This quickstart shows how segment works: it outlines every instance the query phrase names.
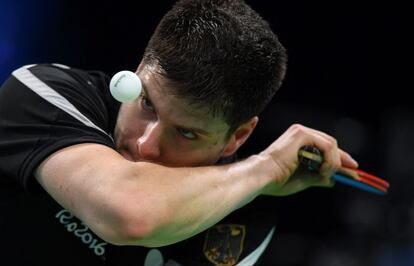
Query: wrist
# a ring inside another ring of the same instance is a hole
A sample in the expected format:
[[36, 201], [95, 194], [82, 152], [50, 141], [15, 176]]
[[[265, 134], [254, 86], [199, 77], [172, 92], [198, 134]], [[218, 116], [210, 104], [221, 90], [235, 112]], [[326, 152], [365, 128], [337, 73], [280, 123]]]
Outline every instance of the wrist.
[[256, 183], [259, 188], [259, 194], [268, 194], [269, 187], [273, 187], [274, 184], [276, 184], [276, 178], [275, 176], [277, 171], [277, 167], [273, 159], [269, 156], [265, 154], [257, 154], [259, 155], [254, 155], [249, 158], [253, 161], [253, 170], [254, 179]]

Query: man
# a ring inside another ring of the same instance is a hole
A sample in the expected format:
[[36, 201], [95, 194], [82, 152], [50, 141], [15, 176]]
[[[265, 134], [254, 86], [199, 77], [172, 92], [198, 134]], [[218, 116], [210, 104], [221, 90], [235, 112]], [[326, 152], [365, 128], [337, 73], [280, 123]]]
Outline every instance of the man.
[[[257, 262], [272, 235], [273, 220], [253, 213], [248, 216], [227, 216], [261, 195], [286, 196], [312, 186], [332, 186], [331, 175], [342, 166], [357, 167], [356, 162], [346, 153], [338, 148], [335, 140], [324, 133], [295, 124], [265, 150], [242, 161], [226, 164], [249, 137], [258, 122], [258, 115], [279, 88], [285, 74], [286, 57], [285, 50], [266, 22], [241, 0], [181, 0], [165, 15], [150, 40], [136, 73], [143, 82], [143, 93], [138, 100], [120, 106], [108, 95], [108, 78], [101, 72], [79, 70], [60, 65], [30, 65], [16, 70], [0, 89], [0, 165], [2, 225], [3, 259], [10, 261], [7, 265], [164, 265], [252, 265]], [[305, 145], [314, 145], [324, 153], [324, 162], [319, 173], [298, 172], [298, 150]]]

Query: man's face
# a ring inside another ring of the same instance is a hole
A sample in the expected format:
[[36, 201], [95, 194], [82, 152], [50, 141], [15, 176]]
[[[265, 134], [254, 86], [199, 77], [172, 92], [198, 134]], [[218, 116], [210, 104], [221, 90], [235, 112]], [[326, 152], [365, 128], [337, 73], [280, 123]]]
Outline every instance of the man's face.
[[166, 81], [164, 77], [158, 74], [152, 69], [148, 67], [140, 67], [137, 73], [142, 81], [142, 96], [130, 103], [125, 103], [121, 105], [115, 130], [115, 139], [118, 151], [127, 159], [133, 161], [147, 161], [170, 166], [197, 166], [214, 164], [221, 156], [227, 144], [226, 136], [229, 126], [221, 119], [206, 115], [205, 110], [201, 110], [170, 94], [166, 88]]

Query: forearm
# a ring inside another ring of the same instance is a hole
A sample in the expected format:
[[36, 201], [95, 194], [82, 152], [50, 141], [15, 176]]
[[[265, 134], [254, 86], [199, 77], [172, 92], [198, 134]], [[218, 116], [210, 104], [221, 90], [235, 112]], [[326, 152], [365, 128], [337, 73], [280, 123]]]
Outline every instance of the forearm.
[[272, 162], [267, 156], [256, 155], [238, 163], [222, 166], [183, 168], [170, 168], [155, 164], [140, 162], [135, 163], [126, 160], [113, 150], [101, 145], [91, 144], [78, 144], [55, 153], [45, 160], [35, 173], [38, 181], [53, 198], [69, 211], [75, 215], [100, 237], [113, 244], [124, 245], [162, 246], [185, 239], [205, 229], [219, 221], [228, 214], [252, 200], [270, 183], [274, 182], [278, 183]]
[[[125, 239], [122, 244], [130, 244], [150, 246], [160, 246], [170, 244], [187, 238], [202, 231], [216, 223], [230, 213], [248, 203], [261, 193], [264, 186], [270, 182], [269, 176], [263, 173], [264, 159], [258, 156], [253, 156], [241, 162], [225, 166], [215, 167], [177, 168], [157, 167], [155, 171], [153, 166], [138, 164], [137, 168], [140, 172], [136, 174], [136, 178], [131, 180], [131, 184], [123, 183], [130, 188], [130, 200], [139, 202], [130, 202], [130, 208], [126, 213], [133, 213], [128, 229], [130, 237]], [[139, 191], [133, 191], [135, 186], [140, 187]]]
[[[114, 150], [102, 145], [85, 143], [68, 147], [52, 154], [40, 165], [35, 173], [37, 180], [54, 199], [88, 225], [97, 235], [111, 243], [122, 245], [130, 244], [149, 246], [162, 246], [185, 239], [211, 226], [233, 211], [255, 198], [258, 194], [285, 195], [295, 193], [313, 185], [330, 186], [332, 173], [342, 166], [357, 167], [356, 162], [347, 154], [338, 149], [335, 141], [319, 132], [299, 125], [293, 126], [264, 151], [241, 162], [225, 166], [186, 168], [169, 168], [154, 164], [141, 162], [134, 163], [126, 160]], [[324, 152], [324, 163], [321, 168], [321, 173], [295, 177], [290, 177], [295, 173], [298, 163], [297, 151], [304, 145], [315, 145]]]

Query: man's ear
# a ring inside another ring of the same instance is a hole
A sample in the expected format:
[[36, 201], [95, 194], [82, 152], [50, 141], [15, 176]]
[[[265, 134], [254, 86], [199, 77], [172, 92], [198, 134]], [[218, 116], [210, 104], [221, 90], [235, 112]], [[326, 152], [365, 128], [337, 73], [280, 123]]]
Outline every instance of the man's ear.
[[225, 157], [230, 156], [235, 153], [242, 144], [244, 144], [251, 134], [256, 126], [259, 120], [257, 116], [255, 116], [248, 121], [239, 126], [235, 131], [230, 137], [228, 142], [222, 153], [222, 157]]
[[142, 72], [143, 67], [144, 69], [144, 64], [142, 60], [137, 68], [136, 72], [134, 72], [138, 74], [141, 70]]

